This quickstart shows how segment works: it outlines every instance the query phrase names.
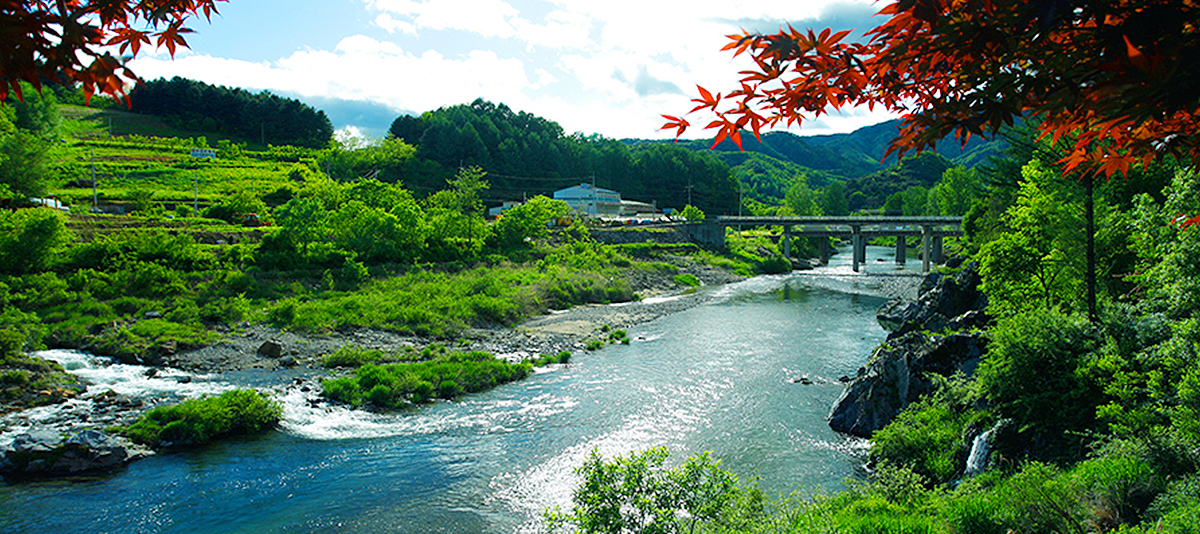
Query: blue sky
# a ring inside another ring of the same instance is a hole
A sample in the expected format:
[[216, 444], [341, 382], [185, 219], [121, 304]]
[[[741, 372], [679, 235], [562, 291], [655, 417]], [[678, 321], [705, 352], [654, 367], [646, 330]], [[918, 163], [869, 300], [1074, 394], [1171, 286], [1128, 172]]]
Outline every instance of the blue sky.
[[[129, 65], [143, 78], [182, 76], [214, 84], [263, 90], [298, 99], [325, 111], [338, 129], [380, 137], [399, 114], [414, 114], [482, 98], [559, 122], [567, 133], [599, 134], [614, 138], [663, 138], [661, 114], [680, 114], [690, 109], [697, 83], [717, 92], [731, 88], [747, 63], [720, 51], [727, 35], [741, 30], [776, 31], [783, 23], [803, 27], [866, 30], [880, 21], [871, 17], [882, 6], [857, 0], [773, 2], [730, 0], [299, 0], [287, 1], [233, 0], [219, 4], [220, 13], [209, 22], [193, 20], [190, 47], [171, 60], [163, 51], [141, 55]], [[796, 133], [803, 135], [844, 132], [892, 118], [882, 113], [855, 110], [806, 122]], [[708, 136], [696, 129], [688, 137]]]

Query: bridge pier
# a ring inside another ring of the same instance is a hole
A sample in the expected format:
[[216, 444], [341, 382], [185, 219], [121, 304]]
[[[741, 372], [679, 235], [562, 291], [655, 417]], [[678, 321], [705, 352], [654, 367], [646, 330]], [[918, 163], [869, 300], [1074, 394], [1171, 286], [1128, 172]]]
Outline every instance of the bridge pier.
[[706, 220], [698, 223], [689, 223], [684, 225], [685, 230], [691, 240], [695, 243], [717, 249], [723, 249], [726, 247], [725, 230], [725, 226], [722, 222]]
[[860, 256], [860, 250], [862, 250], [862, 243], [864, 239], [861, 230], [861, 226], [856, 225], [852, 225], [852, 268], [853, 272], [859, 272]]
[[831, 248], [829, 242], [830, 237], [821, 237], [818, 241], [818, 250], [820, 263], [823, 265], [828, 265], [831, 255]]
[[930, 227], [925, 225], [920, 226], [922, 234], [922, 272], [928, 273], [930, 270], [932, 252]]
[[906, 265], [906, 237], [902, 235], [896, 236], [895, 261], [896, 265]]
[[791, 226], [786, 224], [783, 228], [783, 257], [790, 261], [791, 255]]
[[932, 243], [932, 260], [934, 264], [940, 265], [946, 262], [945, 261], [943, 247], [943, 237], [939, 235], [934, 237]]

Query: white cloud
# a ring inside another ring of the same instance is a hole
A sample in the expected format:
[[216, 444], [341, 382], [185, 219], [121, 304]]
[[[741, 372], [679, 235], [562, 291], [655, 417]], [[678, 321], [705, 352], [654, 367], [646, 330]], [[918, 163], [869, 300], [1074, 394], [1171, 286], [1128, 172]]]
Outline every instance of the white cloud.
[[[612, 137], [666, 137], [672, 134], [659, 131], [663, 114], [681, 115], [691, 109], [696, 84], [721, 93], [736, 86], [739, 71], [749, 67], [749, 61], [719, 50], [738, 29], [731, 21], [805, 20], [820, 14], [825, 2], [768, 3], [740, 0], [384, 0], [362, 0], [367, 20], [373, 21], [357, 35], [343, 36], [332, 49], [301, 48], [286, 56], [258, 62], [227, 59], [200, 51], [180, 53], [174, 62], [159, 54], [142, 55], [130, 65], [144, 78], [183, 76], [216, 84], [273, 90], [293, 95], [371, 101], [396, 109], [420, 112], [483, 98], [559, 122], [569, 132], [599, 133]], [[812, 126], [829, 126], [840, 129], [869, 125], [890, 117], [876, 113], [864, 115], [856, 112], [827, 116]], [[695, 128], [686, 135], [702, 136], [708, 133]], [[694, 123], [707, 123], [709, 117], [692, 117]]]
[[518, 15], [518, 11], [504, 0], [436, 0], [421, 2], [406, 0], [368, 0], [367, 4], [370, 8], [382, 11], [386, 14], [409, 18], [411, 25], [419, 29], [468, 31], [486, 37], [512, 37], [516, 32], [510, 21]]
[[399, 20], [393, 17], [388, 13], [382, 13], [376, 17], [374, 22], [376, 26], [382, 28], [390, 33], [400, 33], [413, 35], [417, 35], [416, 27], [409, 22]]
[[482, 96], [497, 102], [525, 101], [522, 92], [531, 85], [525, 74], [525, 66], [519, 59], [499, 57], [492, 51], [474, 51], [461, 58], [447, 58], [436, 52], [426, 52], [418, 56], [404, 51], [394, 44], [359, 35], [343, 39], [334, 51], [302, 50], [273, 63], [253, 63], [195, 54], [171, 62], [149, 57], [134, 60], [135, 71], [145, 78], [184, 76], [216, 84], [269, 89], [306, 96], [334, 96], [345, 99], [367, 100], [386, 104], [395, 109], [428, 110], [443, 106], [469, 102]]

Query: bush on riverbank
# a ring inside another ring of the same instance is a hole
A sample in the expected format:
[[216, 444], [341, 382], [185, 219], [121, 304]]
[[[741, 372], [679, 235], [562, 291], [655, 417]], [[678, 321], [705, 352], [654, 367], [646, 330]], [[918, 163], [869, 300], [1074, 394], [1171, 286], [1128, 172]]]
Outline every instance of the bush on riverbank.
[[215, 397], [188, 400], [176, 405], [156, 408], [146, 413], [135, 423], [114, 430], [135, 442], [154, 447], [184, 447], [199, 446], [224, 437], [255, 434], [274, 428], [282, 418], [282, 406], [263, 393], [250, 389], [243, 389], [225, 392]]
[[496, 358], [488, 352], [443, 353], [427, 361], [388, 364], [384, 365], [366, 364], [356, 369], [352, 375], [323, 381], [324, 395], [333, 400], [358, 406], [366, 404], [385, 409], [395, 409], [411, 404], [429, 402], [435, 392], [440, 398], [450, 399], [462, 394], [482, 391], [504, 383], [524, 378], [533, 366], [528, 363], [512, 364]]

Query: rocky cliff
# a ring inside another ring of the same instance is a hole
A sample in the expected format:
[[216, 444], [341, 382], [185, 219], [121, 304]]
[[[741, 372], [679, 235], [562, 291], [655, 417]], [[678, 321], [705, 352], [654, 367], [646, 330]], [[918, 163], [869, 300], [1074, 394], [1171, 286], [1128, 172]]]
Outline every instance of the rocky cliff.
[[829, 424], [834, 430], [866, 438], [888, 424], [902, 409], [933, 389], [930, 373], [946, 376], [959, 372], [972, 375], [986, 350], [987, 334], [981, 330], [990, 321], [984, 312], [986, 298], [978, 289], [980, 280], [976, 263], [971, 262], [954, 271], [929, 274], [923, 282], [915, 301], [893, 300], [879, 310], [877, 320], [889, 333], [888, 340], [875, 350], [870, 361], [848, 384], [829, 414]]

